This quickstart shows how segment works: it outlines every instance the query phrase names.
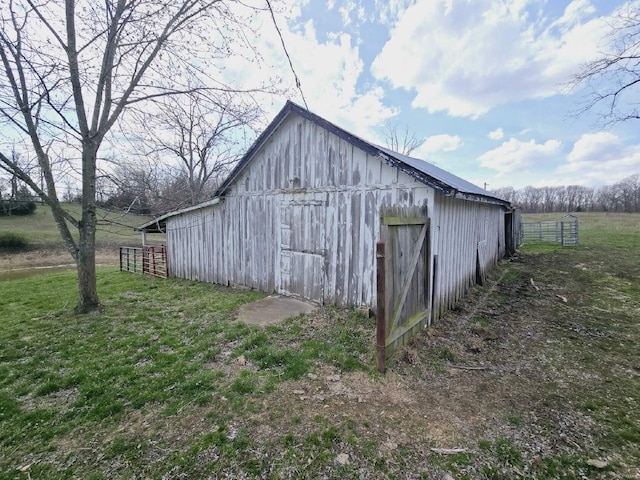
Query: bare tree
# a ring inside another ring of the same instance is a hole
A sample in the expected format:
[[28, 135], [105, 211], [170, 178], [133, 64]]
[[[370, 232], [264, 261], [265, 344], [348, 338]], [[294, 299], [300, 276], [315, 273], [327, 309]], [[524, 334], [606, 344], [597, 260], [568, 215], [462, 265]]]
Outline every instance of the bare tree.
[[640, 118], [640, 104], [638, 100], [638, 89], [640, 85], [640, 11], [637, 3], [629, 2], [611, 19], [608, 37], [609, 41], [602, 55], [596, 60], [586, 63], [573, 78], [569, 85], [574, 88], [583, 86], [588, 89], [587, 99], [584, 106], [577, 113], [582, 114], [597, 107], [604, 107], [600, 114], [603, 124], [611, 124]]
[[424, 138], [415, 136], [415, 133], [409, 131], [408, 125], [402, 130], [397, 123], [390, 123], [386, 125], [384, 133], [385, 135], [385, 141], [388, 148], [396, 152], [406, 155], [410, 155], [413, 150], [414, 150], [424, 142]]
[[511, 203], [516, 203], [516, 190], [512, 187], [508, 186], [493, 190], [492, 193], [496, 196], [505, 200]]
[[620, 196], [620, 201], [625, 212], [632, 213], [640, 212], [640, 174], [634, 174], [625, 178], [616, 185]]
[[147, 144], [150, 148], [150, 153], [168, 157], [179, 161], [175, 178], [186, 179], [186, 191], [179, 197], [187, 205], [194, 205], [206, 200], [214, 190], [217, 182], [237, 160], [246, 147], [246, 129], [250, 130], [250, 138], [255, 137], [253, 127], [262, 114], [262, 110], [249, 96], [219, 92], [214, 94], [195, 91], [179, 99], [170, 98], [163, 102], [158, 115], [148, 124]]
[[[101, 2], [86, 0], [6, 0], [0, 11], [0, 118], [15, 135], [28, 138], [43, 176], [44, 185], [13, 161], [10, 155], [0, 151], [0, 166], [23, 181], [49, 205], [64, 243], [77, 264], [79, 298], [76, 310], [82, 313], [99, 310], [95, 264], [96, 199], [96, 168], [99, 152], [108, 134], [125, 119], [125, 112], [149, 110], [152, 101], [193, 90], [187, 79], [204, 75], [216, 62], [233, 54], [235, 41], [248, 43], [245, 25], [223, 0], [105, 0]], [[75, 153], [82, 191], [81, 218], [76, 218], [60, 204], [55, 168], [55, 158], [70, 158], [69, 152]], [[224, 90], [228, 88], [210, 75], [207, 82], [210, 89]]]
[[111, 194], [101, 202], [101, 206], [112, 208], [126, 212], [141, 214], [157, 213], [157, 206], [163, 171], [156, 165], [147, 164], [139, 162], [123, 162], [115, 166], [112, 173], [108, 177]]

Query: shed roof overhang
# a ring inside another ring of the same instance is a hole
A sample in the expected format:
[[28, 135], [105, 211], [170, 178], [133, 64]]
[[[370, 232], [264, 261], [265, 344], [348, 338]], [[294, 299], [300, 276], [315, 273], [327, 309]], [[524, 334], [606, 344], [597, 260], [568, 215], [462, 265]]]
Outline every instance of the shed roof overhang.
[[148, 233], [166, 233], [166, 220], [169, 218], [204, 208], [216, 205], [221, 202], [221, 198], [215, 198], [206, 202], [193, 206], [167, 213], [163, 215], [153, 219], [146, 223], [135, 228], [135, 230], [142, 231]]

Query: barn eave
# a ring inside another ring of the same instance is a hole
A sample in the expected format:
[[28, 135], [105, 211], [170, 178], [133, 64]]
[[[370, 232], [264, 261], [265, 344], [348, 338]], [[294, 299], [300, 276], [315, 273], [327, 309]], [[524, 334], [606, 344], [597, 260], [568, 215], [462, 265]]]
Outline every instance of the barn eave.
[[170, 212], [156, 218], [155, 218], [144, 224], [133, 228], [138, 231], [142, 231], [148, 233], [166, 233], [166, 220], [171, 217], [173, 217], [219, 204], [221, 200], [220, 198], [214, 198], [210, 200], [197, 205]]

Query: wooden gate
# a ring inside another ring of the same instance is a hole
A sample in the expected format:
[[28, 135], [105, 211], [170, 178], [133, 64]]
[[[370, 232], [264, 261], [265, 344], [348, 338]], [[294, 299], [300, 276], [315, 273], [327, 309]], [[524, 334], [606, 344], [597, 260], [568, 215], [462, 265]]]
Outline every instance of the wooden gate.
[[388, 207], [381, 212], [381, 239], [377, 244], [376, 252], [377, 262], [377, 349], [378, 369], [383, 373], [385, 368], [385, 360], [391, 356], [395, 350], [405, 344], [411, 336], [423, 328], [429, 317], [429, 221], [426, 208], [412, 207]]

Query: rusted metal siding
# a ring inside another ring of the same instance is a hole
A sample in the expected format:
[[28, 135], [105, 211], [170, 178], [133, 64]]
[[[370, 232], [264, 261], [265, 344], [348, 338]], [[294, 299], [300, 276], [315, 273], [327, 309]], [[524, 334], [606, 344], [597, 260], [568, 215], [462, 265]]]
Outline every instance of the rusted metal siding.
[[432, 220], [433, 230], [433, 254], [437, 256], [437, 267], [430, 270], [435, 272], [433, 298], [433, 309], [435, 317], [453, 306], [478, 279], [483, 280], [489, 270], [505, 253], [504, 211], [501, 207], [447, 197], [436, 193], [435, 204]]
[[316, 124], [298, 116], [290, 116], [276, 131], [227, 191], [220, 204], [167, 219], [167, 236], [172, 276], [218, 283], [243, 285], [265, 291], [294, 295], [318, 302], [342, 305], [375, 305], [375, 245], [380, 233], [380, 209], [383, 205], [414, 206], [432, 205], [434, 190], [398, 171]]

